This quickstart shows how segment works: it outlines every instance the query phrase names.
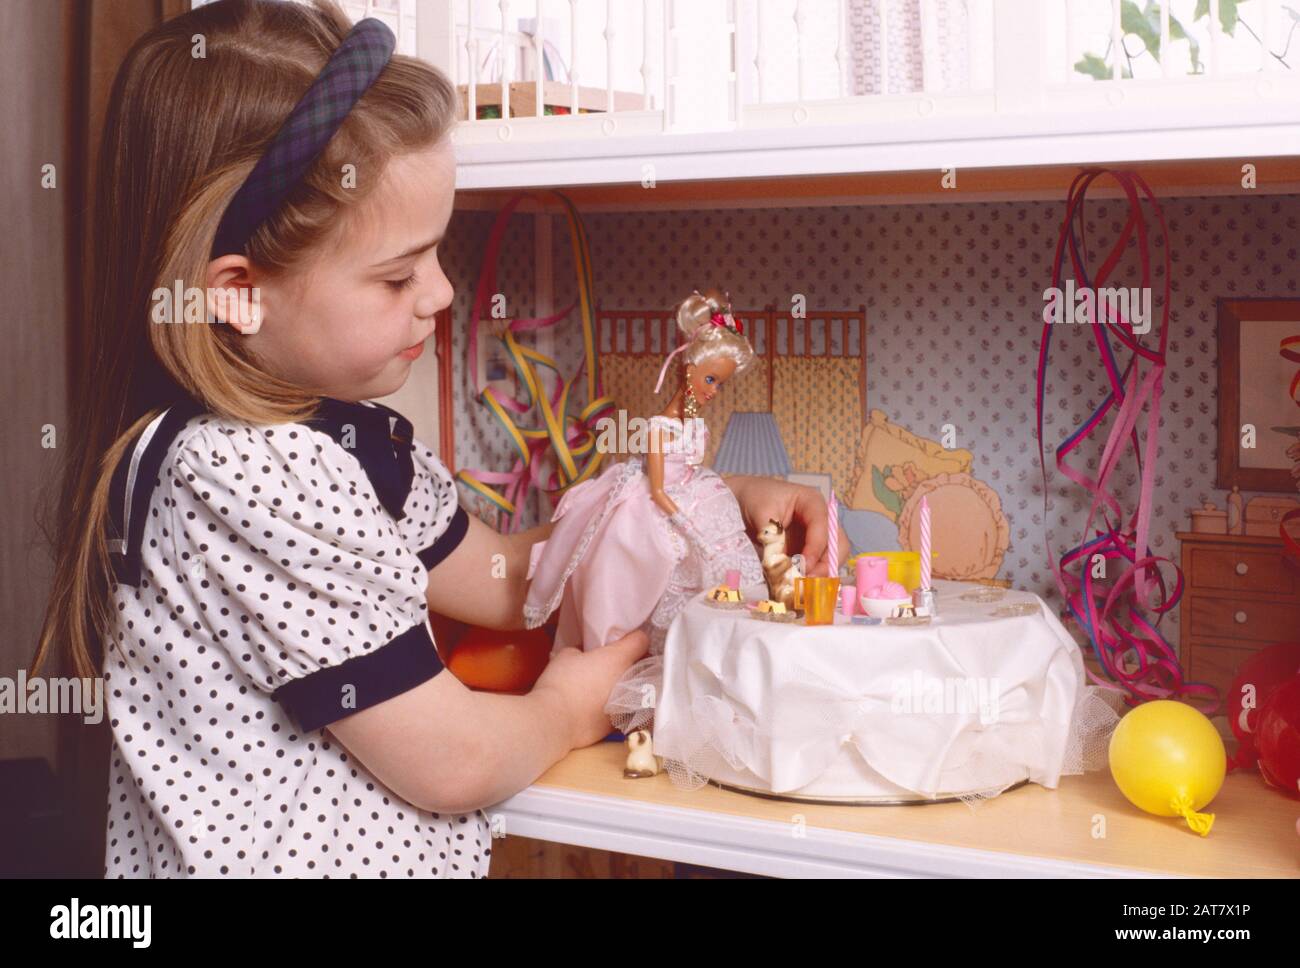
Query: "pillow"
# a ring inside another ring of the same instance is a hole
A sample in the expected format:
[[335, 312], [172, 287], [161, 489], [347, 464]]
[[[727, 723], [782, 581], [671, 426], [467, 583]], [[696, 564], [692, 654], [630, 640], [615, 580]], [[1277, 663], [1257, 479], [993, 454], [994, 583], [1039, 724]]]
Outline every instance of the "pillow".
[[916, 436], [900, 426], [890, 423], [882, 410], [872, 410], [858, 449], [858, 478], [851, 490], [848, 503], [854, 509], [876, 511], [896, 522], [905, 504], [921, 482], [941, 474], [970, 472], [973, 454], [965, 449], [945, 449], [937, 442]]

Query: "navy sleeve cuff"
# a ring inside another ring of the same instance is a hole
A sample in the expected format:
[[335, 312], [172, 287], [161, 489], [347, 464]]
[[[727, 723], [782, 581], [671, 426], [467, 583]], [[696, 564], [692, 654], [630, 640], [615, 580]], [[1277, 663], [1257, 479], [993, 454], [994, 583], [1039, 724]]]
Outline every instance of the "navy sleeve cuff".
[[444, 532], [432, 545], [418, 553], [418, 558], [427, 570], [431, 570], [445, 559], [460, 543], [467, 533], [469, 516], [463, 507], [458, 506], [450, 522]]
[[362, 710], [379, 704], [412, 689], [438, 674], [443, 667], [426, 624], [422, 621], [372, 652], [355, 657], [337, 666], [328, 666], [278, 687], [272, 694], [298, 723], [303, 732], [315, 731]]

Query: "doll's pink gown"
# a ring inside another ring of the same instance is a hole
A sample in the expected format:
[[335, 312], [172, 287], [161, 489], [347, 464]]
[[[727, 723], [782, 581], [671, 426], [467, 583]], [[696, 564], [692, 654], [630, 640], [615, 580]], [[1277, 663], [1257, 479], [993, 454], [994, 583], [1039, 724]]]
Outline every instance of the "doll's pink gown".
[[723, 581], [729, 568], [740, 571], [742, 589], [765, 583], [761, 565], [733, 494], [717, 473], [701, 465], [708, 446], [708, 430], [702, 418], [696, 417], [689, 429], [684, 421], [660, 415], [650, 418], [650, 426], [661, 430], [665, 491], [702, 534], [712, 553], [706, 558], [651, 499], [649, 480], [640, 456], [616, 465], [565, 493], [553, 514], [554, 527], [548, 539], [531, 547], [529, 573], [531, 584], [523, 612], [528, 629], [542, 625], [556, 609], [560, 609], [555, 649], [573, 645], [590, 650], [619, 639], [637, 628], [645, 629], [651, 641], [648, 656], [631, 667], [614, 689], [605, 711], [624, 733], [649, 724], [662, 679], [662, 653], [668, 625], [692, 596]]

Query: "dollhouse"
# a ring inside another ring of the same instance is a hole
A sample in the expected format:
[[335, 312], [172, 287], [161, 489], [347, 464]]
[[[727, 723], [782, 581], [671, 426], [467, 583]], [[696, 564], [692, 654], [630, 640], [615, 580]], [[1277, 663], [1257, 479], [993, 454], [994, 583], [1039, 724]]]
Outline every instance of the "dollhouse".
[[[685, 3], [657, 0], [634, 3], [404, 0], [391, 5], [412, 51], [433, 61], [460, 84], [466, 113], [456, 131], [458, 206], [468, 227], [523, 191], [503, 273], [539, 317], [565, 306], [572, 269], [558, 202], [541, 189], [559, 188], [594, 226], [598, 282], [593, 324], [604, 389], [630, 413], [651, 412], [646, 376], [671, 345], [664, 312], [671, 285], [622, 287], [639, 252], [621, 230], [642, 233], [652, 263], [679, 262], [655, 244], [684, 224], [706, 225], [670, 243], [741, 277], [737, 304], [763, 358], [761, 376], [738, 385], [714, 418], [709, 463], [723, 471], [776, 474], [849, 496], [845, 524], [855, 547], [907, 547], [898, 529], [922, 495], [943, 486], [954, 518], [975, 523], [947, 574], [1050, 588], [1047, 549], [1024, 516], [1030, 506], [1001, 474], [1026, 476], [1032, 462], [1000, 456], [1029, 442], [1005, 416], [1024, 409], [1037, 298], [1048, 284], [1046, 258], [1070, 181], [1088, 165], [1138, 170], [1191, 233], [1176, 241], [1178, 288], [1185, 288], [1194, 223], [1224, 237], [1195, 256], [1226, 245], [1260, 254], [1271, 263], [1205, 290], [1195, 308], [1213, 330], [1213, 300], [1235, 294], [1294, 296], [1296, 281], [1275, 246], [1295, 222], [1294, 194], [1300, 185], [1300, 79], [1291, 45], [1300, 15], [1278, 0], [1208, 5], [1107, 0], [866, 0]], [[439, 349], [420, 390], [419, 421], [453, 467], [502, 461], [493, 427], [472, 413], [478, 374], [459, 373], [464, 325], [441, 327]], [[1216, 481], [1178, 460], [1192, 497], [1160, 512], [1166, 519], [1163, 553], [1178, 557], [1175, 541], [1197, 500], [1213, 499]], [[575, 370], [582, 360], [577, 338], [554, 326], [537, 332], [537, 347]], [[969, 349], [965, 394], [916, 381], [962, 362], [954, 348]], [[1210, 462], [1215, 443], [1186, 418], [1170, 440]], [[755, 258], [702, 251], [736, 230], [750, 233]], [[790, 260], [777, 285], [766, 269], [763, 248]], [[1073, 505], [1046, 522], [1066, 530], [1083, 522]], [[898, 337], [931, 343], [927, 368]], [[1236, 224], [1259, 213], [1268, 230], [1237, 232]], [[879, 249], [863, 237], [863, 221], [890, 244]], [[1214, 394], [1193, 389], [1191, 404], [1200, 413]], [[817, 421], [834, 423], [838, 434], [808, 433]], [[1213, 343], [1188, 348], [1209, 364]], [[996, 331], [1018, 362], [992, 348]], [[888, 273], [901, 280], [884, 305]], [[881, 293], [859, 278], [881, 276]], [[1119, 194], [1103, 182], [1092, 197]], [[828, 403], [810, 404], [812, 385]], [[905, 285], [910, 273], [927, 291]]]
[[[438, 350], [397, 402], [453, 469], [506, 467], [512, 455], [499, 430], [475, 408], [476, 387], [510, 372], [468, 372], [465, 322], [494, 212], [518, 202], [498, 259], [499, 285], [520, 317], [548, 317], [578, 298], [576, 269], [557, 189], [584, 217], [597, 286], [591, 320], [604, 390], [629, 412], [651, 413], [653, 372], [672, 345], [665, 310], [682, 283], [728, 285], [763, 362], [719, 404], [708, 461], [718, 470], [781, 476], [840, 494], [853, 548], [906, 548], [920, 497], [950, 516], [936, 531], [963, 530], [942, 565], [950, 577], [1032, 589], [1069, 617], [1048, 565], [1088, 517], [1089, 496], [1065, 480], [1039, 485], [1033, 431], [1036, 340], [1066, 193], [1081, 170], [1098, 166], [1136, 171], [1155, 192], [1169, 221], [1171, 313], [1163, 424], [1151, 503], [1151, 548], [1184, 569], [1188, 594], [1161, 627], [1194, 678], [1223, 690], [1244, 656], [1300, 627], [1300, 605], [1277, 528], [1252, 535], [1244, 522], [1287, 513], [1296, 489], [1240, 482], [1257, 509], [1230, 527], [1201, 506], [1229, 503], [1220, 401], [1259, 370], [1223, 371], [1221, 301], [1259, 299], [1284, 322], [1300, 320], [1300, 280], [1294, 268], [1300, 225], [1300, 9], [1284, 0], [805, 0], [599, 3], [594, 0], [397, 0], [353, 6], [401, 23], [407, 49], [441, 67], [461, 88], [465, 115], [456, 130], [459, 253], [449, 256], [461, 296], [438, 331]], [[1094, 845], [1039, 844], [1057, 859], [1016, 862], [976, 851], [892, 847], [830, 832], [797, 859], [782, 850], [778, 831], [744, 837], [714, 820], [646, 798], [632, 806], [590, 793], [589, 777], [571, 763], [559, 786], [520, 794], [507, 812], [523, 834], [640, 853], [654, 840], [658, 856], [782, 874], [855, 870], [937, 873], [1082, 871]], [[1095, 352], [1068, 333], [1061, 368], [1048, 379], [1045, 424], [1049, 447], [1085, 421], [1101, 391]], [[1092, 192], [1089, 231], [1103, 247], [1125, 220], [1122, 193], [1108, 182]], [[536, 331], [536, 347], [571, 375], [586, 359], [580, 334], [561, 325]], [[538, 495], [525, 514], [536, 521], [549, 507]], [[1141, 485], [1135, 474], [1119, 482], [1130, 497]]]

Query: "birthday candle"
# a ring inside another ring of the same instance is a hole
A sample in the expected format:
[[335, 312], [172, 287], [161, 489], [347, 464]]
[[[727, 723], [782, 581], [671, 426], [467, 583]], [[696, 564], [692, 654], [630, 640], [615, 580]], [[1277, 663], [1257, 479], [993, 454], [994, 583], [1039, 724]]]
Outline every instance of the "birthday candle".
[[921, 546], [920, 550], [921, 566], [921, 589], [931, 589], [931, 523], [930, 510], [927, 497], [923, 495], [920, 508]]
[[839, 573], [838, 520], [838, 504], [833, 488], [828, 503], [828, 525], [829, 529], [827, 553], [830, 577], [836, 577]]

